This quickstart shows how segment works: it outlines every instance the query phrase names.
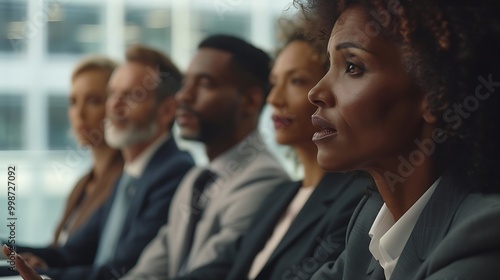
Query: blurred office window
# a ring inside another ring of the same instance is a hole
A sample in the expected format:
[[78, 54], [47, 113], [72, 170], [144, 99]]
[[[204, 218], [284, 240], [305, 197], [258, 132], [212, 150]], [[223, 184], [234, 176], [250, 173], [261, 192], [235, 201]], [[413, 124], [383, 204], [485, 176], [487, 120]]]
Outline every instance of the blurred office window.
[[[120, 60], [126, 47], [137, 43], [151, 46], [166, 52], [182, 71], [186, 70], [198, 43], [206, 36], [217, 33], [231, 34], [243, 38], [272, 53], [276, 47], [277, 19], [281, 17], [284, 8], [292, 0], [209, 0], [0, 0], [0, 165], [17, 164], [21, 170], [19, 178], [20, 230], [17, 236], [19, 242], [35, 245], [46, 245], [62, 212], [65, 200], [77, 179], [90, 168], [90, 155], [86, 150], [78, 147], [69, 135], [70, 128], [67, 113], [68, 104], [67, 97], [71, 84], [71, 72], [78, 61], [90, 53], [99, 53]], [[268, 107], [262, 116], [260, 128], [272, 150], [280, 152], [287, 149], [276, 145]], [[181, 147], [189, 150], [201, 165], [207, 160], [202, 146], [181, 139], [174, 133]], [[6, 238], [6, 228], [0, 228], [0, 238]], [[12, 55], [19, 50], [26, 55]], [[290, 164], [290, 159], [284, 159], [284, 165]], [[6, 194], [0, 192], [0, 202]], [[0, 211], [0, 220], [4, 213]]]
[[48, 145], [50, 150], [64, 150], [68, 148], [66, 147], [76, 148], [76, 143], [70, 135], [70, 126], [68, 117], [67, 113], [68, 105], [68, 100], [67, 96], [61, 95], [50, 95], [48, 98]]
[[246, 40], [251, 40], [251, 18], [249, 13], [243, 13], [240, 11], [226, 12], [222, 14], [217, 13], [214, 9], [206, 8], [204, 9], [196, 9], [191, 13], [192, 27], [195, 33], [194, 42], [198, 42], [209, 35], [218, 34], [224, 34], [236, 36]]
[[20, 150], [23, 146], [22, 131], [24, 123], [23, 116], [23, 96], [19, 95], [8, 95], [0, 94], [0, 150]]
[[125, 43], [126, 47], [135, 44], [143, 44], [154, 47], [167, 53], [171, 53], [171, 30], [170, 9], [164, 8], [157, 9], [151, 8], [146, 9], [142, 8], [128, 7], [125, 14]]
[[88, 5], [65, 3], [54, 2], [47, 2], [45, 6], [47, 16], [48, 46], [48, 52], [51, 54], [80, 54], [100, 52], [104, 41], [103, 27], [101, 24], [101, 13], [102, 7], [98, 5]]
[[27, 4], [26, 0], [0, 0], [0, 52], [23, 52], [26, 48], [24, 43], [28, 33], [28, 28], [26, 20], [27, 14]]

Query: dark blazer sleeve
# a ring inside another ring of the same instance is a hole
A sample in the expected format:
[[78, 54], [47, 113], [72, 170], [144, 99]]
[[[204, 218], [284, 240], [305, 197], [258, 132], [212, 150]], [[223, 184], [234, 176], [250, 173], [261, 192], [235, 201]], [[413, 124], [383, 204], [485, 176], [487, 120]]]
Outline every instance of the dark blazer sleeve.
[[108, 214], [113, 199], [109, 199], [102, 207], [97, 210], [83, 226], [72, 235], [68, 239], [64, 246], [56, 248], [52, 247], [40, 248], [31, 248], [25, 247], [17, 252], [31, 252], [44, 260], [51, 269], [45, 270], [39, 270], [40, 273], [46, 274], [52, 278], [60, 280], [67, 279], [88, 279], [89, 274], [92, 270], [92, 265], [99, 241], [99, 238], [104, 221], [103, 220]]
[[109, 201], [96, 211], [84, 225], [72, 235], [68, 239], [64, 246], [57, 248], [51, 247], [39, 248], [21, 247], [17, 248], [18, 253], [26, 252], [30, 252], [41, 258], [47, 263], [49, 267], [61, 268], [79, 264], [86, 264], [91, 265], [96, 251], [99, 238], [100, 228], [102, 223], [101, 219], [107, 212], [110, 205]]

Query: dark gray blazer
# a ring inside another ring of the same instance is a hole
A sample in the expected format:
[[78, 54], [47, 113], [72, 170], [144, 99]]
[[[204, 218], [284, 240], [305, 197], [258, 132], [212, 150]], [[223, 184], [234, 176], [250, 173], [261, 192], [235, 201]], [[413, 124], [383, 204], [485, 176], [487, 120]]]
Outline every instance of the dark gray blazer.
[[[496, 195], [483, 195], [470, 193], [449, 176], [443, 175], [442, 179], [423, 211], [416, 224], [393, 272], [390, 280], [427, 279], [500, 279], [500, 197]], [[351, 220], [348, 230], [346, 242], [346, 249], [335, 263], [331, 262], [325, 265], [313, 276], [313, 280], [334, 279], [354, 280], [369, 279], [384, 279], [377, 261], [372, 256], [368, 248], [371, 240], [367, 234], [383, 203], [382, 198], [377, 192], [370, 196], [365, 197], [357, 208]]]
[[[344, 243], [348, 222], [354, 210], [372, 181], [365, 178], [356, 178], [350, 173], [333, 173], [325, 175], [295, 219], [286, 233], [258, 275], [256, 280], [279, 279], [309, 279], [322, 264], [330, 260], [336, 260], [345, 247]], [[234, 280], [247, 279], [247, 275], [256, 256], [263, 248], [272, 234], [279, 220], [290, 204], [301, 185], [300, 181], [285, 188], [280, 188], [262, 204], [253, 224], [243, 239], [227, 279]]]

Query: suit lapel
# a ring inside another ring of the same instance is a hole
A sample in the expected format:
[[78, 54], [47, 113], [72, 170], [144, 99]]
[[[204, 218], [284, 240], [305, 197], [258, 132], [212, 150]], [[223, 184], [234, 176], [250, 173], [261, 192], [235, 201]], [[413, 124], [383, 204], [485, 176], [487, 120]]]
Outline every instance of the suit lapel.
[[248, 272], [256, 256], [263, 248], [270, 237], [273, 233], [274, 228], [301, 186], [301, 182], [293, 182], [286, 185], [278, 187], [276, 191], [268, 198], [264, 204], [267, 209], [264, 215], [257, 214], [256, 217], [263, 217], [257, 221], [255, 220], [250, 228], [252, 233], [245, 236], [245, 241], [242, 245], [241, 251], [247, 252], [246, 254], [242, 254], [242, 259], [235, 263], [235, 269]]
[[[178, 151], [177, 145], [171, 136], [167, 141], [160, 146], [146, 166], [141, 177], [136, 180], [133, 184], [135, 191], [134, 197], [129, 207], [127, 215], [124, 222], [123, 228], [126, 229], [130, 227], [132, 221], [139, 215], [141, 210], [146, 202], [145, 198], [149, 192], [149, 188], [157, 182], [162, 176], [166, 168], [171, 168], [170, 164], [167, 165], [163, 163], [170, 158], [175, 151]], [[123, 230], [120, 238], [123, 238], [129, 231], [127, 230]], [[165, 209], [165, 215], [169, 210]]]
[[[326, 173], [307, 201], [302, 209], [292, 223], [290, 227], [285, 235], [266, 263], [266, 266], [271, 265], [272, 262], [283, 252], [302, 234], [314, 223], [323, 216], [330, 206], [345, 188], [351, 179], [351, 176], [338, 173]], [[287, 203], [289, 204], [293, 198]], [[289, 206], [286, 205], [284, 209]]]
[[467, 191], [452, 180], [452, 176], [444, 174], [441, 181], [422, 212], [405, 246], [392, 275], [392, 279], [410, 279], [423, 262], [444, 237], [447, 233], [457, 208], [467, 195]]

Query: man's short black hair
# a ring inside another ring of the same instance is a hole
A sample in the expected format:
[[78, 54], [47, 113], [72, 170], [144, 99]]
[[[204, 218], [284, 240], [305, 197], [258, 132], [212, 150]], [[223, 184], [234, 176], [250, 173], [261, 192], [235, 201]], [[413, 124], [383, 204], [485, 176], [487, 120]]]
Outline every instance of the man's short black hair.
[[257, 86], [262, 89], [264, 96], [264, 101], [267, 96], [270, 88], [269, 85], [269, 78], [271, 63], [270, 57], [262, 50], [239, 38], [228, 35], [219, 35], [211, 35], [205, 39], [198, 45], [198, 49], [205, 48], [211, 48], [224, 51], [233, 55], [231, 62], [237, 72], [237, 76], [241, 77], [241, 81], [243, 88], [248, 88], [253, 86]]

